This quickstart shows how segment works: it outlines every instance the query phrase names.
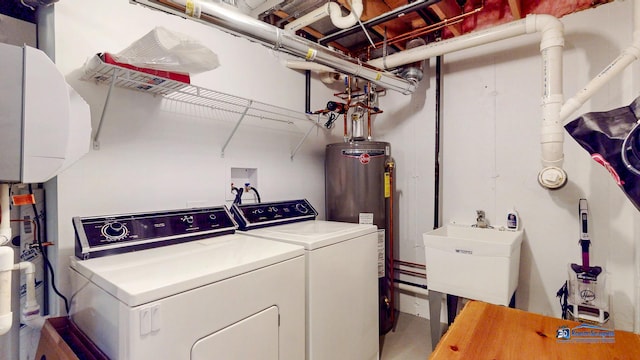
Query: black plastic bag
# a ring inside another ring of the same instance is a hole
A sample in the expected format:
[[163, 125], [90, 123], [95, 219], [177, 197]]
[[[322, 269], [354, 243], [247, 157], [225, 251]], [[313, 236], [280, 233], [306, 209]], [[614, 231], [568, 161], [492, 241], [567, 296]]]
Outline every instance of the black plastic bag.
[[583, 148], [589, 152], [594, 160], [602, 165], [609, 171], [616, 182], [639, 211], [640, 209], [640, 127], [637, 122], [640, 117], [640, 97], [634, 100], [630, 105], [604, 112], [593, 112], [585, 114], [565, 125], [565, 129]]

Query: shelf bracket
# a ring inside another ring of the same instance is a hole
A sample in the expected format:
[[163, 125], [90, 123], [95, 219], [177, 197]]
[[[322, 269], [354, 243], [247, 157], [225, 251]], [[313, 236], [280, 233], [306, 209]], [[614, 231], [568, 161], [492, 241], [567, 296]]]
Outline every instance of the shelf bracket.
[[99, 137], [101, 130], [106, 111], [109, 103], [111, 94], [115, 83], [116, 75], [116, 68], [114, 68], [112, 74], [110, 86], [108, 92], [100, 119], [98, 125], [93, 141], [93, 150], [99, 150], [100, 148]]
[[294, 158], [299, 149], [306, 140], [310, 134], [313, 129], [317, 127], [316, 126], [315, 124], [311, 126], [304, 136], [299, 142], [295, 148], [292, 152], [290, 158], [292, 162]]
[[225, 150], [234, 135], [251, 107], [253, 102], [253, 100], [249, 100], [249, 102], [241, 115], [240, 119], [237, 122], [231, 133], [225, 142], [222, 148], [221, 153], [221, 157], [224, 157]]

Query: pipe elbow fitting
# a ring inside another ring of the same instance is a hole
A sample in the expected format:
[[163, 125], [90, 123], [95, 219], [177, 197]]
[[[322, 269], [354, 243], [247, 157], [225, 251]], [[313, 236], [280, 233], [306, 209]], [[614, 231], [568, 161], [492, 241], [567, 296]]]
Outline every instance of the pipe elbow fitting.
[[21, 322], [28, 326], [29, 327], [35, 329], [40, 329], [44, 326], [45, 320], [49, 317], [47, 316], [43, 316], [39, 315], [39, 313], [40, 309], [38, 307], [37, 311], [31, 314], [27, 314], [23, 313], [21, 317]]
[[10, 330], [13, 322], [13, 314], [12, 312], [8, 312], [4, 314], [0, 314], [0, 336], [1, 336], [5, 334]]
[[19, 270], [24, 272], [26, 276], [27, 275], [31, 275], [35, 274], [35, 265], [31, 262], [27, 261], [23, 261], [18, 264], [18, 266]]
[[633, 35], [633, 41], [631, 45], [623, 51], [624, 54], [628, 54], [634, 57], [636, 61], [637, 60], [640, 59], [640, 31], [636, 31]]
[[526, 32], [529, 33], [540, 32], [542, 36], [540, 47], [541, 51], [550, 47], [557, 46], [564, 47], [564, 27], [561, 21], [557, 18], [551, 15], [543, 14], [534, 14], [526, 16]]
[[362, 0], [354, 0], [352, 3], [352, 9], [350, 14], [343, 16], [339, 5], [333, 1], [328, 4], [328, 12], [332, 22], [335, 26], [341, 29], [345, 29], [350, 27], [356, 24], [360, 18], [363, 12], [364, 7]]

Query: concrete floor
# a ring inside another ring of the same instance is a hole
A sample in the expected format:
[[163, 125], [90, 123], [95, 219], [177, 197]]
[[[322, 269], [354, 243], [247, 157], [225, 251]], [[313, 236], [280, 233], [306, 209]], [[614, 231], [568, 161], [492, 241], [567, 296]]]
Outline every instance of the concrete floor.
[[424, 360], [428, 358], [432, 350], [429, 327], [429, 320], [405, 313], [399, 313], [395, 329], [380, 338], [381, 348], [381, 360], [412, 360], [417, 359]]

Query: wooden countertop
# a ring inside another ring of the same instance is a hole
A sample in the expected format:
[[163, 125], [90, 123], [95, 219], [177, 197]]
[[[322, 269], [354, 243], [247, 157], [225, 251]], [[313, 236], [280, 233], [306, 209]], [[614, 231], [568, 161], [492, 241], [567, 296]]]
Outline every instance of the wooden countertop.
[[[604, 332], [577, 322], [544, 316], [502, 306], [476, 301], [470, 301], [459, 314], [430, 357], [434, 360], [453, 359], [494, 359], [499, 360], [522, 359], [578, 359], [582, 360], [601, 359], [611, 360], [616, 359], [640, 359], [640, 335], [624, 331], [608, 330]], [[558, 330], [564, 326], [568, 327], [571, 339], [557, 339]]]

